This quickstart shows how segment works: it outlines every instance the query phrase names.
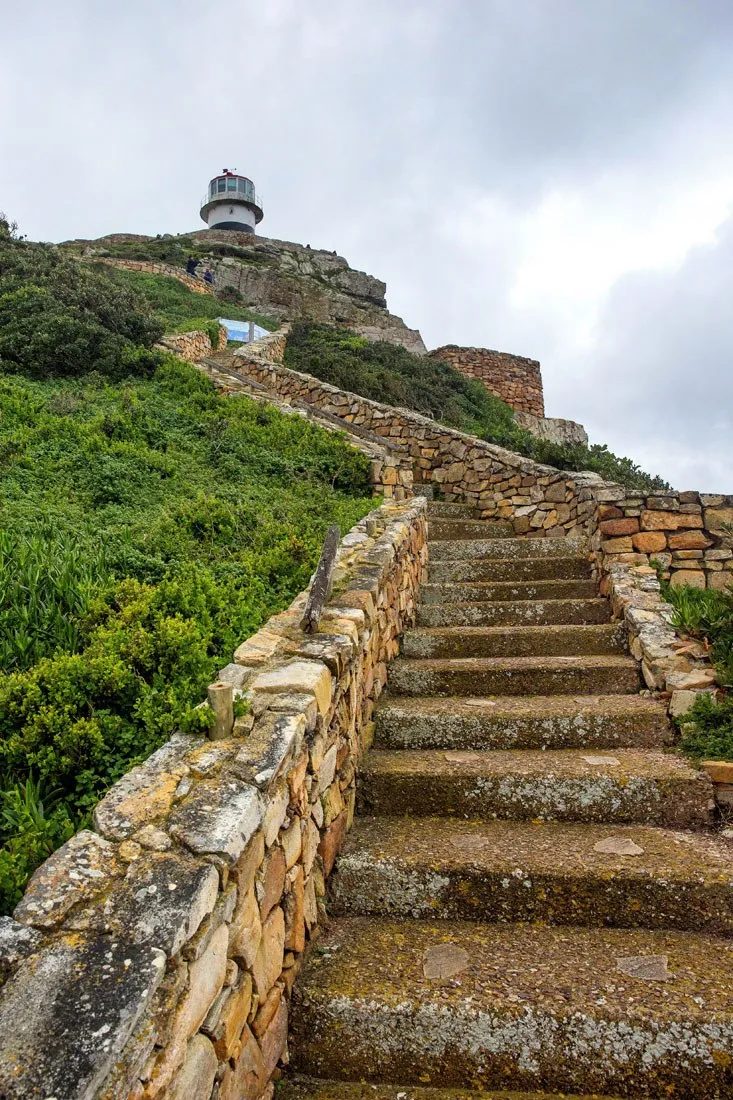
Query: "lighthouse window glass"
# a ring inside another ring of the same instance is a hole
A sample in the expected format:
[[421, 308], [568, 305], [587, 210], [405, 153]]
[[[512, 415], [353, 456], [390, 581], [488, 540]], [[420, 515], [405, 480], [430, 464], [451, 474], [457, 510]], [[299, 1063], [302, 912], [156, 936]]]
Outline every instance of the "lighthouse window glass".
[[246, 193], [246, 181], [240, 178], [237, 182], [237, 190], [243, 193]]
[[236, 191], [237, 183], [236, 179], [231, 178], [227, 180], [227, 191]]
[[224, 192], [226, 188], [226, 180], [222, 178], [217, 181], [217, 189], [219, 193]]

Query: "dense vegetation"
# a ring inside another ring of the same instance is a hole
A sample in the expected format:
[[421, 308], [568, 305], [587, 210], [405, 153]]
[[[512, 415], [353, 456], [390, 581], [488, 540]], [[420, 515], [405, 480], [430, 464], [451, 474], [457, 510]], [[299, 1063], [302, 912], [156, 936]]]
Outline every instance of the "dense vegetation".
[[[32, 869], [85, 821], [93, 804], [112, 782], [166, 739], [176, 727], [196, 725], [193, 708], [234, 647], [307, 584], [329, 522], [346, 529], [370, 508], [367, 461], [337, 437], [242, 397], [222, 398], [194, 368], [149, 347], [162, 328], [136, 294], [110, 279], [101, 266], [84, 267], [53, 250], [15, 240], [6, 222], [0, 222], [0, 307], [3, 340], [0, 367], [0, 801], [0, 911], [12, 910]], [[39, 311], [29, 323], [24, 290], [43, 292], [53, 324]], [[31, 356], [22, 342], [49, 323], [48, 336]]]
[[329, 383], [371, 399], [410, 408], [459, 429], [559, 469], [595, 471], [605, 478], [642, 490], [670, 488], [661, 478], [646, 474], [632, 460], [614, 455], [604, 445], [576, 446], [551, 444], [537, 439], [518, 425], [509, 406], [489, 393], [479, 381], [468, 379], [449, 364], [415, 355], [403, 348], [387, 342], [372, 343], [348, 330], [323, 324], [303, 322], [293, 326], [284, 358], [287, 366], [313, 375]]
[[219, 317], [235, 320], [252, 321], [271, 332], [280, 325], [276, 319], [259, 314], [236, 303], [217, 296], [196, 293], [174, 278], [158, 274], [114, 268], [110, 266], [103, 269], [109, 273], [109, 277], [117, 286], [131, 289], [142, 295], [155, 318], [164, 326], [165, 333], [180, 332], [202, 329], [206, 331], [208, 326]]
[[[707, 643], [720, 685], [729, 690], [733, 688], [733, 587], [729, 586], [726, 590], [700, 589], [689, 586], [674, 587], [664, 584], [662, 592], [675, 609], [673, 626]], [[701, 759], [733, 760], [733, 698], [725, 693], [717, 703], [708, 695], [699, 696], [692, 710], [683, 718], [681, 748], [692, 756]]]

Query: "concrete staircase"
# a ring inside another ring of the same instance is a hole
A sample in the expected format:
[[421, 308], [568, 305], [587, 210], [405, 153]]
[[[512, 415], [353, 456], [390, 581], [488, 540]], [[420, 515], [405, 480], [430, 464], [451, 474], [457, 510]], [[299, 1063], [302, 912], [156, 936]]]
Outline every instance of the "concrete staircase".
[[462, 506], [434, 504], [430, 509], [430, 570], [416, 628], [407, 634], [376, 716], [376, 738], [360, 777], [358, 816], [332, 880], [331, 927], [313, 953], [294, 1000], [291, 1051], [296, 1076], [283, 1084], [286, 1100], [467, 1100], [471, 1097], [671, 1097], [692, 1100], [733, 1097], [733, 863], [730, 846], [710, 832], [711, 789], [707, 778], [664, 747], [671, 731], [658, 701], [640, 693], [639, 673], [605, 601], [598, 597], [582, 547], [568, 540], [511, 539], [503, 527], [475, 520]]

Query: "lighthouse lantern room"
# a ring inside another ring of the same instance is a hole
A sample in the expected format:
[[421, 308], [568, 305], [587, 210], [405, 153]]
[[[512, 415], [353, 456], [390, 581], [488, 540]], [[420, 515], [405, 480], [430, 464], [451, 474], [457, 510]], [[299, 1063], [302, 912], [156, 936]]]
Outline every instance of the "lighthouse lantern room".
[[224, 169], [222, 174], [212, 179], [202, 202], [200, 213], [202, 220], [212, 229], [254, 233], [256, 225], [263, 219], [263, 212], [260, 199], [256, 194], [253, 182], [245, 177]]

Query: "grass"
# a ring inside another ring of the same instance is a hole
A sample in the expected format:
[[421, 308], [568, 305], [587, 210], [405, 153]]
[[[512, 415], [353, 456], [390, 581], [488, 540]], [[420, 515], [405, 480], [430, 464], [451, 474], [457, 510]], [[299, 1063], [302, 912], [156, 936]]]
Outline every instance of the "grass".
[[77, 379], [38, 381], [0, 374], [0, 464], [3, 488], [0, 521], [0, 910], [10, 912], [34, 867], [88, 819], [91, 808], [111, 783], [181, 726], [195, 728], [192, 710], [235, 647], [307, 584], [329, 523], [336, 522], [344, 532], [371, 507], [367, 460], [336, 436], [239, 396], [226, 398], [190, 366], [166, 355], [153, 376], [112, 383], [93, 373]]
[[120, 285], [137, 291], [148, 304], [154, 316], [161, 321], [168, 333], [191, 331], [192, 321], [200, 328], [220, 317], [234, 320], [251, 321], [269, 331], [277, 329], [281, 323], [277, 319], [255, 312], [236, 303], [211, 295], [197, 293], [174, 278], [157, 274], [138, 271], [130, 271], [106, 266], [105, 270], [113, 281]]
[[338, 387], [384, 403], [405, 406], [446, 424], [540, 462], [565, 470], [592, 470], [605, 478], [642, 491], [670, 488], [666, 482], [641, 470], [632, 460], [614, 455], [604, 445], [580, 446], [558, 445], [539, 440], [519, 427], [509, 406], [486, 390], [481, 382], [467, 378], [450, 365], [434, 359], [415, 355], [403, 348], [387, 342], [370, 342], [347, 329], [318, 323], [302, 322], [293, 326], [286, 349], [285, 362], [287, 366], [310, 374]]
[[680, 748], [694, 759], [712, 759], [733, 761], [733, 698], [726, 692], [733, 687], [733, 586], [728, 586], [725, 590], [701, 589], [690, 586], [674, 586], [662, 583], [663, 596], [675, 608], [672, 625], [678, 630], [702, 641], [707, 645], [720, 684], [726, 691], [715, 700], [709, 695], [699, 695], [693, 707], [681, 720], [681, 737]]

